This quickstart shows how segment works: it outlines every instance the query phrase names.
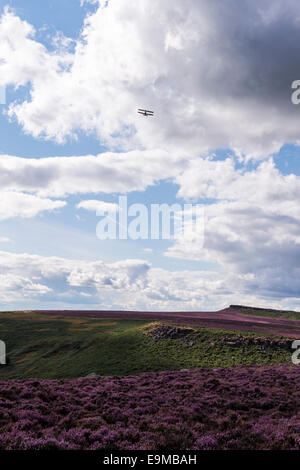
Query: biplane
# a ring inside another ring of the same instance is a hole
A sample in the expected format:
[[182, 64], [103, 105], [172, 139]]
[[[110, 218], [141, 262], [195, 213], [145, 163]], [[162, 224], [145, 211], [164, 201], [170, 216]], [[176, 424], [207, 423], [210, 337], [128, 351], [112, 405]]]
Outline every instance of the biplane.
[[138, 109], [138, 113], [139, 113], [145, 116], [153, 116], [154, 114], [154, 112], [152, 111], [147, 110], [143, 109]]

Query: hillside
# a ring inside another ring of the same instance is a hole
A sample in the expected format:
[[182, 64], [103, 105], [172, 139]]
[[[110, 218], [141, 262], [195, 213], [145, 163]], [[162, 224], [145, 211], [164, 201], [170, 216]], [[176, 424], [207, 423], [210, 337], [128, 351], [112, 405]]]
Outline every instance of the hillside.
[[229, 309], [237, 311], [241, 313], [249, 315], [276, 318], [283, 318], [296, 320], [300, 320], [300, 312], [286, 310], [282, 310], [262, 308], [253, 307], [249, 306], [235, 305], [230, 305]]
[[291, 341], [260, 333], [231, 331], [201, 327], [194, 325], [185, 329], [181, 323], [174, 334], [175, 323], [156, 321], [149, 319], [93, 318], [88, 317], [48, 315], [30, 312], [0, 313], [0, 338], [6, 342], [9, 362], [7, 366], [0, 366], [0, 379], [13, 378], [21, 379], [33, 377], [48, 378], [72, 378], [85, 376], [92, 373], [99, 375], [125, 375], [156, 371], [189, 369], [203, 367], [227, 367], [240, 365], [281, 363], [290, 361], [291, 351], [289, 345]]
[[94, 318], [103, 319], [107, 318], [116, 319], [135, 319], [151, 321], [169, 321], [185, 325], [189, 324], [200, 327], [215, 328], [245, 332], [249, 331], [266, 334], [280, 335], [296, 339], [300, 339], [300, 318], [296, 317], [297, 312], [284, 312], [286, 316], [293, 314], [291, 319], [279, 313], [275, 315], [273, 310], [267, 310], [244, 307], [233, 306], [219, 311], [210, 311], [206, 312], [200, 311], [185, 312], [175, 311], [171, 312], [165, 311], [129, 311], [121, 310], [117, 311], [93, 310], [77, 310], [57, 311], [53, 310], [35, 311], [35, 313], [45, 315], [49, 318], [52, 316], [69, 318], [71, 317]]
[[300, 450], [299, 429], [300, 404], [299, 381], [300, 370], [297, 366], [246, 367], [229, 369], [203, 369], [175, 372], [146, 373], [129, 377], [90, 378], [58, 381], [48, 380], [0, 381], [0, 398], [4, 408], [0, 414], [0, 449], [37, 450], [97, 450], [175, 450], [240, 450], [244, 449], [259, 450]]

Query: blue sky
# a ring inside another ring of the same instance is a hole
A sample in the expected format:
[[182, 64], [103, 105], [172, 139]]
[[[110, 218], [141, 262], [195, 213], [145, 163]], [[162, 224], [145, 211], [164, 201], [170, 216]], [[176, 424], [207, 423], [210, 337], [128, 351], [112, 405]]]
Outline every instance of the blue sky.
[[[215, 0], [208, 15], [205, 1], [185, 11], [182, 0], [160, 2], [147, 0], [133, 11], [128, 1], [84, 2], [73, 0], [54, 0], [46, 2], [12, 0], [0, 2], [0, 85], [6, 87], [7, 104], [1, 106], [0, 173], [3, 177], [0, 242], [3, 290], [0, 294], [0, 308], [66, 307], [75, 304], [81, 309], [87, 304], [94, 308], [186, 309], [195, 310], [219, 308], [235, 302], [278, 307], [299, 308], [298, 266], [300, 241], [297, 199], [300, 195], [300, 172], [298, 138], [300, 110], [289, 102], [291, 78], [297, 79], [294, 50], [278, 59], [277, 46], [270, 41], [280, 29], [283, 39], [283, 50], [290, 41], [287, 32], [297, 41], [298, 33], [293, 20], [300, 7], [290, 1], [284, 22], [281, 14], [285, 3], [278, 0], [276, 9], [266, 0], [264, 18], [257, 2], [245, 2], [249, 16], [238, 12], [232, 17], [232, 1], [219, 12]], [[128, 204], [184, 204], [189, 202], [204, 205], [206, 213], [204, 247], [200, 241], [144, 240], [99, 240], [95, 235], [99, 218], [93, 210], [75, 207], [81, 202], [117, 203], [120, 194], [128, 195]], [[154, 107], [155, 117], [146, 119], [135, 113], [139, 106]], [[262, 44], [253, 55], [249, 45], [259, 34]], [[238, 50], [235, 38], [242, 37]], [[224, 50], [224, 36], [229, 46]]]

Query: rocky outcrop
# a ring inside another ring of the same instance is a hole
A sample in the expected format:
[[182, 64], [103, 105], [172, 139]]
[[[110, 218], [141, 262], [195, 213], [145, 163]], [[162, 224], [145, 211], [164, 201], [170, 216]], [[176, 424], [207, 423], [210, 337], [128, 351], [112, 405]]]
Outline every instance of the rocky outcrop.
[[185, 328], [173, 326], [166, 325], [162, 325], [149, 331], [145, 334], [152, 337], [156, 341], [167, 339], [180, 339], [186, 344], [190, 346], [194, 346], [194, 342], [191, 336], [196, 331], [191, 328]]
[[274, 338], [256, 337], [244, 337], [240, 336], [242, 337], [234, 338], [226, 337], [222, 338], [223, 343], [229, 346], [234, 347], [244, 347], [253, 345], [259, 347], [264, 350], [272, 349], [276, 349], [291, 350], [291, 345], [292, 347], [293, 340], [278, 339]]
[[[238, 337], [222, 336], [209, 344], [209, 347], [215, 347], [220, 343], [233, 348], [242, 348], [250, 346], [256, 346], [263, 350], [291, 350], [293, 340], [276, 338], [239, 336]], [[180, 339], [186, 346], [194, 346], [196, 340], [201, 337], [202, 342], [209, 338], [203, 338], [196, 329], [167, 325], [158, 325], [144, 333], [155, 341], [171, 339], [171, 340]]]

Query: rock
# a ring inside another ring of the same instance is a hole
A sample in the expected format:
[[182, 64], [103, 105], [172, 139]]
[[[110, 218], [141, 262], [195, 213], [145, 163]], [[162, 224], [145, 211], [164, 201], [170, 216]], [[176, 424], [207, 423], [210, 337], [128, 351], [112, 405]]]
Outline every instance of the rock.
[[156, 341], [164, 339], [182, 339], [186, 344], [190, 346], [194, 344], [189, 336], [195, 331], [191, 328], [187, 328], [175, 327], [168, 325], [163, 325], [147, 332], [146, 334], [151, 337]]
[[246, 338], [241, 337], [235, 338], [227, 338], [223, 338], [223, 343], [231, 347], [242, 347], [246, 346], [253, 345], [257, 346], [260, 350], [275, 349], [281, 349], [290, 350], [293, 340], [284, 340], [265, 338], [264, 337]]

